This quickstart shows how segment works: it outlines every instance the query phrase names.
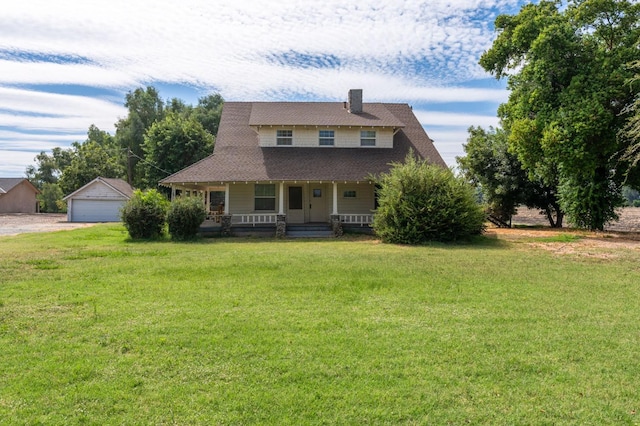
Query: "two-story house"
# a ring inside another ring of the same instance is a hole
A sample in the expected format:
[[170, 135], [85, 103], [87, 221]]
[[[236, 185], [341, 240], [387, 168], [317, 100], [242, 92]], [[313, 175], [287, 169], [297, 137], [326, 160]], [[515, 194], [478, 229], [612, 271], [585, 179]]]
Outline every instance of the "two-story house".
[[366, 225], [371, 223], [376, 204], [376, 188], [370, 177], [389, 171], [391, 163], [403, 161], [411, 149], [420, 158], [445, 167], [445, 163], [408, 105], [391, 103], [362, 103], [362, 90], [350, 90], [347, 102], [225, 102], [214, 151], [212, 155], [164, 179], [160, 184], [172, 188], [172, 197], [178, 194], [203, 196], [210, 212], [209, 221], [227, 226], [246, 225], [270, 225], [275, 227], [277, 222], [292, 224], [339, 222], [344, 225]]

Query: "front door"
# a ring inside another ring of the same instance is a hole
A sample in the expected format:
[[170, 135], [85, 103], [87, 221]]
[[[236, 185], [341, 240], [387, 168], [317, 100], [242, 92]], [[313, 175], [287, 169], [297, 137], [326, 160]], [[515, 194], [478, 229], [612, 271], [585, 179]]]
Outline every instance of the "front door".
[[290, 223], [304, 223], [303, 196], [303, 190], [302, 186], [288, 186], [288, 202], [287, 221]]
[[328, 222], [327, 198], [326, 189], [326, 185], [320, 184], [312, 184], [308, 186], [310, 190], [309, 199], [310, 200], [309, 207], [310, 208], [309, 215], [309, 222]]

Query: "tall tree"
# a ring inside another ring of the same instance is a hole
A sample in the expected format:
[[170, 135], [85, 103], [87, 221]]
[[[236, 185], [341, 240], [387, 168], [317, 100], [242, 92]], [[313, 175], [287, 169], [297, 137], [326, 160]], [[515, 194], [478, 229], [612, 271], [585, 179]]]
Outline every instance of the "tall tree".
[[529, 177], [515, 154], [508, 151], [508, 135], [502, 128], [485, 130], [480, 127], [470, 127], [469, 132], [469, 137], [464, 147], [466, 156], [457, 158], [461, 170], [467, 179], [480, 187], [487, 202], [490, 213], [505, 222], [510, 222], [511, 218], [517, 211], [518, 206], [522, 205], [541, 210], [549, 221], [551, 227], [561, 227], [564, 215], [559, 206], [556, 185], [547, 185], [540, 180]]
[[524, 6], [517, 15], [500, 15], [494, 24], [499, 33], [491, 48], [481, 56], [480, 65], [498, 78], [507, 77], [510, 94], [508, 102], [500, 107], [499, 112], [503, 125], [509, 133], [509, 145], [529, 174], [548, 182], [557, 174], [560, 205], [574, 224], [591, 229], [602, 229], [609, 221], [617, 219], [616, 208], [622, 204], [621, 190], [627, 165], [621, 157], [626, 147], [617, 136], [624, 123], [622, 109], [633, 101], [633, 94], [624, 83], [630, 75], [626, 64], [638, 56], [634, 45], [640, 34], [640, 5], [627, 0], [571, 0], [565, 9], [559, 1], [542, 1]]
[[62, 172], [71, 162], [74, 152], [70, 149], [63, 149], [59, 147], [55, 147], [50, 155], [43, 151], [38, 154], [34, 159], [37, 165], [31, 165], [27, 166], [25, 173], [30, 182], [40, 190], [45, 183], [53, 184], [57, 183]]
[[25, 173], [28, 180], [41, 191], [37, 197], [40, 204], [40, 212], [55, 213], [62, 211], [64, 206], [61, 200], [64, 195], [58, 182], [63, 170], [70, 164], [73, 158], [73, 150], [55, 147], [50, 155], [43, 151], [38, 154], [34, 159], [37, 164], [28, 166]]
[[73, 153], [73, 157], [69, 165], [63, 170], [59, 183], [63, 193], [68, 194], [74, 191], [99, 176], [110, 178], [121, 178], [125, 176], [124, 163], [122, 160], [122, 150], [118, 145], [110, 134], [97, 128], [93, 125], [89, 128], [87, 141], [80, 143], [76, 142], [72, 144]]
[[139, 164], [141, 172], [144, 176], [146, 187], [153, 187], [157, 185], [159, 180], [188, 166], [212, 153], [214, 138], [196, 119], [186, 117], [178, 113], [169, 112], [164, 119], [153, 124], [146, 134], [143, 146], [145, 161]]
[[[635, 70], [635, 75], [629, 81], [632, 90], [636, 95], [632, 103], [626, 107], [624, 112], [628, 115], [628, 120], [622, 132], [621, 136], [627, 140], [629, 144], [624, 158], [631, 163], [629, 172], [633, 175], [635, 170], [640, 163], [640, 60], [630, 63], [629, 67]], [[638, 46], [640, 50], [640, 39]]]
[[198, 99], [198, 104], [194, 109], [193, 115], [195, 119], [201, 123], [204, 128], [214, 136], [218, 135], [217, 134], [224, 100], [221, 95], [216, 93]]
[[164, 104], [160, 97], [158, 91], [153, 87], [149, 86], [145, 89], [139, 87], [132, 92], [128, 92], [126, 96], [125, 105], [128, 109], [128, 116], [119, 120], [116, 124], [116, 138], [120, 146], [126, 150], [127, 154], [127, 180], [132, 185], [139, 186], [141, 180], [136, 174], [136, 165], [144, 155], [142, 148], [146, 131], [150, 128], [153, 123], [163, 118], [163, 112]]

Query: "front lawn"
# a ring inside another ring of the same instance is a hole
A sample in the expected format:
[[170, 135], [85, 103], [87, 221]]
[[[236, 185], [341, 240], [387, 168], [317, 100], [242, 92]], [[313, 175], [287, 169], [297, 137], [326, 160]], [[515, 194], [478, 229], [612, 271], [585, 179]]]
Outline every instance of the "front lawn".
[[624, 248], [584, 256], [539, 248], [541, 244], [579, 245], [581, 238], [565, 238], [544, 242], [535, 239], [512, 242], [485, 238], [468, 245], [395, 246], [365, 238], [330, 240], [211, 239], [193, 243], [130, 242], [120, 225], [100, 225], [78, 230], [0, 238], [0, 424], [497, 424], [638, 424], [640, 407], [640, 251]]

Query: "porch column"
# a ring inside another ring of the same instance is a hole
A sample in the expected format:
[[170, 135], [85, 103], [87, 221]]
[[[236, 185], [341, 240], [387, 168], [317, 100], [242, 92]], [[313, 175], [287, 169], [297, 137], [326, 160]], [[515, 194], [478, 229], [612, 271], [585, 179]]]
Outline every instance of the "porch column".
[[175, 199], [176, 195], [176, 189], [174, 185], [171, 185], [171, 201], [173, 201]]
[[210, 210], [210, 192], [208, 188], [205, 191], [205, 196], [204, 203], [205, 209], [208, 213]]
[[333, 182], [333, 202], [332, 215], [338, 215], [338, 186], [337, 182]]
[[225, 198], [224, 211], [224, 215], [229, 215], [229, 190], [230, 186], [229, 183], [226, 183], [225, 186]]
[[279, 209], [278, 213], [279, 215], [283, 215], [284, 213], [284, 182], [280, 182], [279, 191]]

